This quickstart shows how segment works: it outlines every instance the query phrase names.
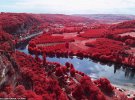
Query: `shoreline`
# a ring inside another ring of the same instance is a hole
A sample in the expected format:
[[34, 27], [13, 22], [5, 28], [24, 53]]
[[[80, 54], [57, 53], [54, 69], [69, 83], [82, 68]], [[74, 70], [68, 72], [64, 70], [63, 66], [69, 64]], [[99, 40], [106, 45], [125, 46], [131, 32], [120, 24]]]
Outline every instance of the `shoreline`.
[[130, 87], [130, 89], [126, 87], [114, 84], [112, 84], [115, 88], [117, 90], [123, 93], [129, 98], [135, 98], [135, 89], [131, 89]]

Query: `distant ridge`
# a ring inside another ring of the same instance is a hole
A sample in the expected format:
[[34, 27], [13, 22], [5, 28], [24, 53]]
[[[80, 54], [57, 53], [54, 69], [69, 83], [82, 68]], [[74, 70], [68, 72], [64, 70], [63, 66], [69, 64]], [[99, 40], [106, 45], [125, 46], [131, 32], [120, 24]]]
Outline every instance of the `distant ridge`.
[[111, 23], [122, 22], [131, 20], [135, 20], [135, 15], [131, 15], [121, 14], [74, 14], [74, 16], [79, 16], [93, 19], [101, 21], [105, 23]]

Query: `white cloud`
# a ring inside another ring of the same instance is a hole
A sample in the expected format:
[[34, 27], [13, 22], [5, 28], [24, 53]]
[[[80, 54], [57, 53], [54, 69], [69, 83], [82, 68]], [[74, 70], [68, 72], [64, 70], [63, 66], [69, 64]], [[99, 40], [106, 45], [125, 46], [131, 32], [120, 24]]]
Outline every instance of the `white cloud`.
[[[124, 13], [123, 9], [127, 9], [135, 8], [135, 1], [133, 0], [5, 0], [5, 2], [2, 6], [0, 3], [0, 11], [5, 11], [23, 12], [27, 12], [44, 13], [110, 13], [110, 12], [112, 13], [114, 9], [114, 12]], [[118, 9], [118, 11], [115, 10]], [[4, 2], [3, 0], [1, 1]], [[130, 14], [130, 12], [128, 9], [129, 12]], [[130, 11], [132, 12], [134, 11]], [[13, 3], [10, 3], [11, 2]]]

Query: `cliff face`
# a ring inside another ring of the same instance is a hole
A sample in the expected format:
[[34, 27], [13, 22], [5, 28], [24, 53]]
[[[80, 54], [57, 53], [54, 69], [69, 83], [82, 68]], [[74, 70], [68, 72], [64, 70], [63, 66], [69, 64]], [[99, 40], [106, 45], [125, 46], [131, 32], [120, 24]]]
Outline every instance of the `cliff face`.
[[0, 54], [0, 89], [4, 88], [3, 87], [3, 85], [10, 84], [12, 84], [14, 86], [15, 85], [17, 76], [16, 71], [14, 67], [15, 67], [13, 63], [15, 63], [15, 62], [12, 58], [11, 60], [11, 55], [5, 52], [1, 53]]
[[12, 34], [24, 32], [34, 25], [38, 25], [40, 22], [35, 18], [31, 15], [30, 14], [26, 14], [20, 13], [22, 14], [18, 13], [19, 14], [15, 13], [1, 13], [0, 16], [0, 25], [1, 29], [8, 33]]

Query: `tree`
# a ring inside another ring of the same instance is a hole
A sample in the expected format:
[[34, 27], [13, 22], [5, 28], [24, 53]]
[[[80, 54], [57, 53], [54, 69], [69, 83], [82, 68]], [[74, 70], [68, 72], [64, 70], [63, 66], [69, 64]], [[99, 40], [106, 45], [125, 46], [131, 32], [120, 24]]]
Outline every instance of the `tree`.
[[42, 56], [43, 58], [43, 65], [47, 64], [46, 63], [46, 53], [44, 52]]
[[66, 41], [65, 46], [68, 50], [69, 48], [69, 43], [67, 42]]

